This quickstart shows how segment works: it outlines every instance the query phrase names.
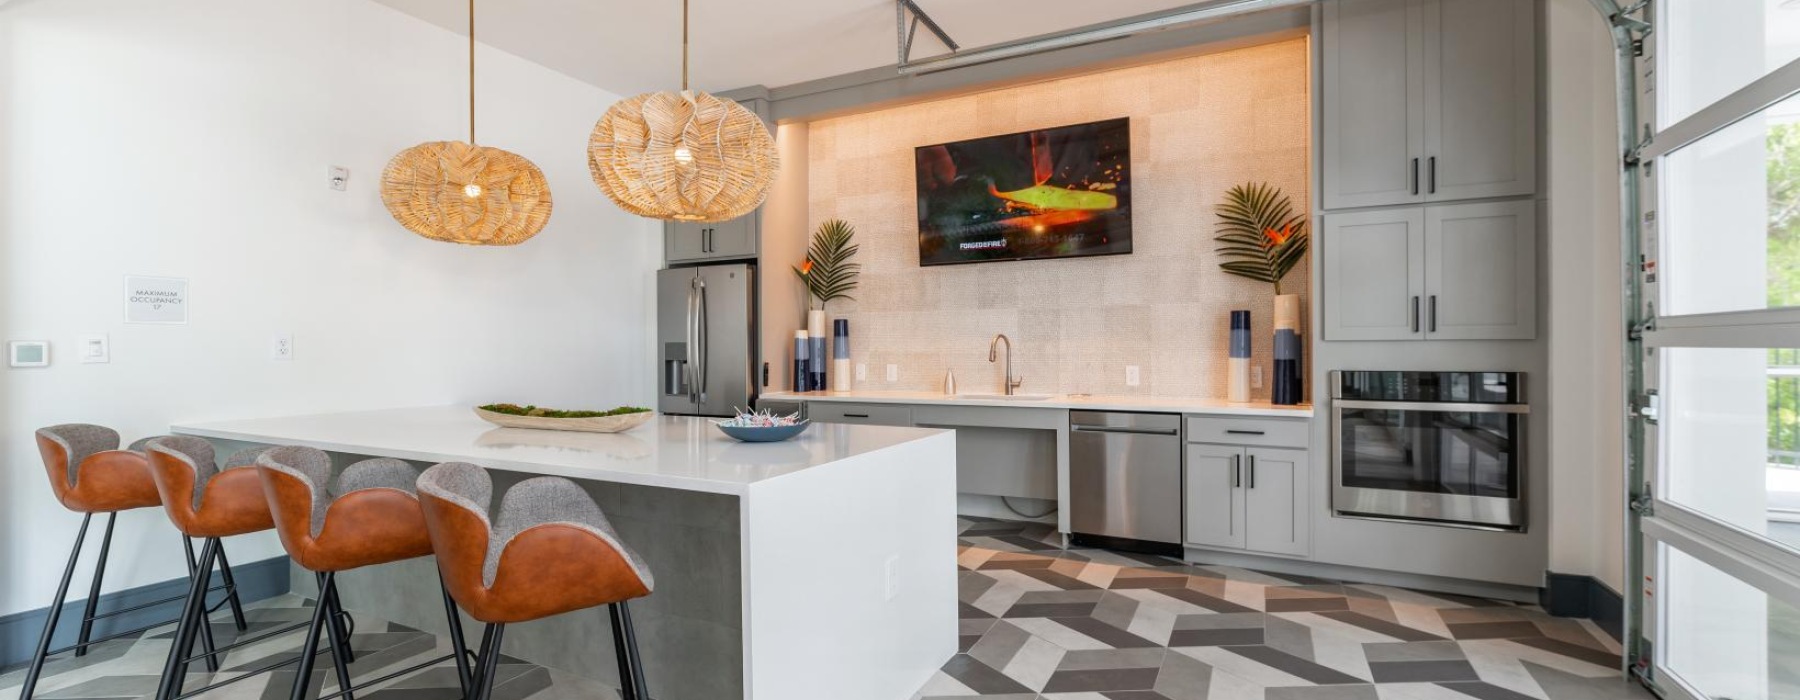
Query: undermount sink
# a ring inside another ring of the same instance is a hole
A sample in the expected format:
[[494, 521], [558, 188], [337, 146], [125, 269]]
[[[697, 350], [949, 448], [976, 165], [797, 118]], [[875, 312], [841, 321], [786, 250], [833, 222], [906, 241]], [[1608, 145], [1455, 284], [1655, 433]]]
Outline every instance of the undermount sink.
[[1011, 395], [999, 394], [959, 394], [954, 397], [959, 400], [1015, 401], [1041, 401], [1051, 399], [1054, 395], [1044, 394], [1015, 394]]

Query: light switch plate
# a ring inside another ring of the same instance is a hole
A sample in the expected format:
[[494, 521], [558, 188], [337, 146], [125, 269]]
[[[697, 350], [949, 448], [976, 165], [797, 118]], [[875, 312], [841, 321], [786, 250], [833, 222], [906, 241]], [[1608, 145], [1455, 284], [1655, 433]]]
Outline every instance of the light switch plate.
[[1259, 366], [1253, 366], [1251, 369], [1251, 388], [1261, 388], [1263, 385], [1263, 377], [1262, 368]]
[[330, 187], [336, 191], [345, 191], [347, 188], [347, 182], [350, 174], [348, 169], [341, 166], [331, 166], [328, 171]]
[[886, 367], [886, 381], [891, 383], [893, 382], [897, 382], [899, 377], [897, 364], [888, 364]]
[[78, 347], [78, 355], [80, 363], [89, 364], [102, 364], [110, 362], [109, 340], [107, 334], [87, 334], [80, 336]]
[[859, 382], [866, 381], [867, 379], [867, 365], [862, 363], [855, 364], [854, 374], [855, 380]]
[[270, 348], [270, 359], [278, 361], [292, 361], [294, 353], [294, 343], [293, 334], [286, 332], [277, 332], [272, 338]]
[[47, 367], [50, 363], [50, 350], [48, 341], [9, 341], [8, 346], [9, 366], [17, 368], [24, 368]]
[[1125, 372], [1125, 382], [1127, 386], [1137, 387], [1141, 384], [1140, 366], [1131, 365], [1126, 367]]

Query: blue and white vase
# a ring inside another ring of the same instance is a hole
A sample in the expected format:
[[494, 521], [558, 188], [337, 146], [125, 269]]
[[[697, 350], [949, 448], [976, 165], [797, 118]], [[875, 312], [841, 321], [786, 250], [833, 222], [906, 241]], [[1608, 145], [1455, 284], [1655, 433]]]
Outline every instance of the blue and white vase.
[[810, 344], [807, 331], [798, 329], [795, 333], [791, 382], [792, 390], [796, 392], [805, 392], [809, 390], [810, 365], [809, 358]]
[[1251, 330], [1251, 312], [1247, 310], [1232, 310], [1230, 314], [1230, 331], [1228, 355], [1228, 401], [1236, 403], [1250, 402], [1250, 370], [1252, 349]]
[[827, 389], [827, 362], [825, 314], [820, 308], [808, 312], [809, 369], [808, 376], [808, 391], [823, 391]]
[[1271, 389], [1271, 403], [1278, 405], [1296, 405], [1304, 402], [1304, 389], [1302, 361], [1304, 347], [1300, 333], [1300, 307], [1299, 296], [1290, 294], [1275, 296], [1274, 319], [1274, 374]]
[[849, 323], [847, 319], [838, 318], [833, 320], [833, 357], [831, 371], [831, 391], [836, 392], [849, 392], [852, 388], [852, 378], [850, 367]]

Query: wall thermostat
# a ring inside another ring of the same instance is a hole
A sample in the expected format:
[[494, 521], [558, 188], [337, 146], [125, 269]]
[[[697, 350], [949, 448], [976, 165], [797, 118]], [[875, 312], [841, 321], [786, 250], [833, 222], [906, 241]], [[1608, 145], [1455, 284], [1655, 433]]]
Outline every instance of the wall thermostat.
[[8, 346], [9, 365], [16, 368], [45, 367], [50, 364], [49, 345], [48, 341], [9, 341]]

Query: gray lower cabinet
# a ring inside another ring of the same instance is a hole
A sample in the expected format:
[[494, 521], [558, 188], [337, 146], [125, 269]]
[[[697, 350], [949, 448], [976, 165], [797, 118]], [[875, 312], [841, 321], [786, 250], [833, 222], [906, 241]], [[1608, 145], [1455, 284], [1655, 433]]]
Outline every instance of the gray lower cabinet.
[[1185, 536], [1186, 544], [1285, 555], [1307, 555], [1310, 514], [1308, 483], [1308, 451], [1299, 449], [1200, 444], [1191, 444], [1187, 447], [1184, 488]]
[[1535, 202], [1530, 200], [1405, 207], [1324, 215], [1322, 231], [1323, 338], [1327, 340], [1511, 340], [1536, 338], [1537, 222]]
[[1247, 448], [1245, 452], [1244, 499], [1244, 547], [1253, 551], [1304, 556], [1308, 551], [1308, 530], [1310, 523], [1310, 493], [1305, 475], [1309, 473], [1307, 450], [1270, 448]]
[[1195, 444], [1187, 447], [1184, 484], [1185, 538], [1188, 544], [1242, 549], [1246, 546], [1245, 527], [1245, 494], [1241, 486], [1242, 465], [1245, 451], [1242, 447]]
[[719, 223], [702, 223], [672, 222], [665, 224], [665, 258], [668, 263], [697, 262], [757, 257], [758, 249], [758, 227], [759, 213], [754, 212], [745, 216]]
[[1310, 422], [1304, 419], [1194, 415], [1186, 419], [1187, 444], [1184, 463], [1184, 540], [1188, 545], [1272, 554], [1303, 556], [1308, 554], [1311, 511], [1309, 452]]
[[810, 421], [822, 423], [844, 423], [909, 427], [913, 425], [912, 406], [897, 404], [872, 404], [841, 402], [813, 401], [806, 404], [806, 416]]
[[1321, 36], [1321, 177], [1323, 206], [1326, 210], [1533, 194], [1536, 189], [1537, 50], [1535, 32], [1539, 3], [1525, 0], [1332, 0], [1325, 3]]

